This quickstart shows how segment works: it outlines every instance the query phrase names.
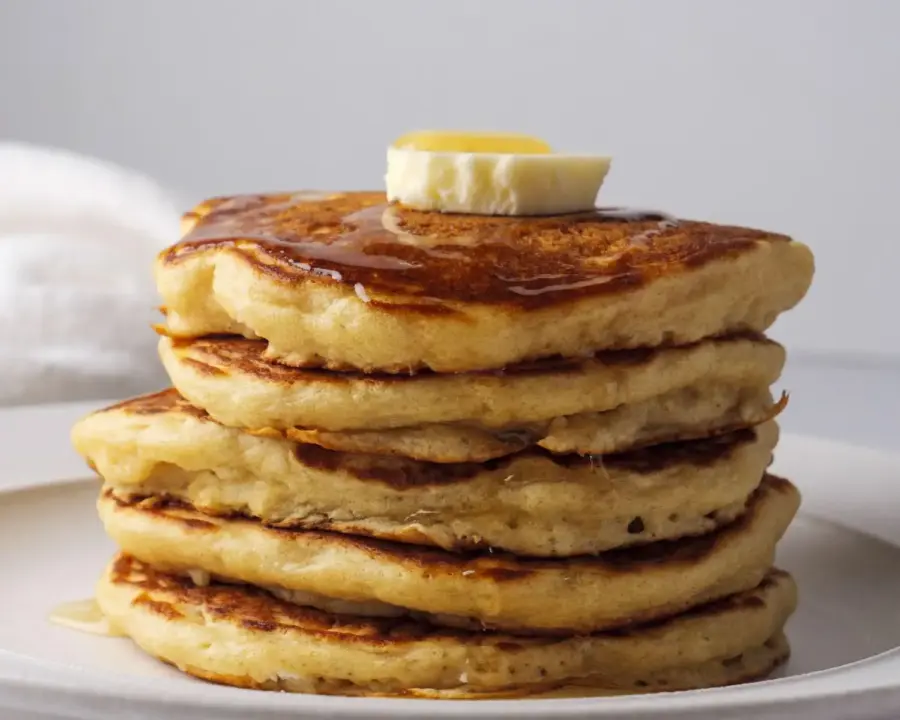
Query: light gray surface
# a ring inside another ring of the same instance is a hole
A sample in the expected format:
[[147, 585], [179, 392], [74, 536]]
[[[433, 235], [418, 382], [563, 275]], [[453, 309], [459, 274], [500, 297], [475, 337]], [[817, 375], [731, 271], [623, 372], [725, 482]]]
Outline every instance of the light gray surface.
[[900, 361], [895, 362], [869, 358], [846, 359], [797, 355], [790, 357], [784, 376], [777, 386], [790, 392], [792, 400], [780, 420], [783, 431], [812, 435], [895, 452], [900, 451]]
[[616, 159], [601, 198], [605, 202], [658, 207], [677, 214], [766, 227], [792, 234], [815, 247], [819, 276], [808, 301], [778, 329], [799, 348], [900, 352], [900, 328], [891, 310], [900, 303], [900, 285], [893, 280], [900, 258], [895, 219], [896, 169], [900, 164], [900, 96], [895, 89], [900, 70], [900, 3], [895, 0], [678, 0], [513, 0], [429, 2], [418, 0], [260, 0], [251, 3], [238, 0], [3, 0], [0, 4], [0, 84], [3, 90], [0, 136], [68, 147], [143, 170], [191, 201], [216, 193], [272, 189], [380, 187], [386, 143], [417, 126], [522, 130], [544, 136], [561, 150], [609, 153]]

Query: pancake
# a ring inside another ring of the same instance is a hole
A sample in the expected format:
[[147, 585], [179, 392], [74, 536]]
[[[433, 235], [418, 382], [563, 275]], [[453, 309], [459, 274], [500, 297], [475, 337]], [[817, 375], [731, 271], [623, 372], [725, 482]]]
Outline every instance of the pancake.
[[[363, 604], [377, 603], [423, 614], [434, 624], [472, 626], [531, 633], [563, 634], [596, 632], [669, 616], [703, 603], [754, 587], [761, 581], [773, 560], [775, 545], [796, 513], [800, 495], [788, 481], [768, 476], [749, 501], [747, 511], [732, 524], [702, 537], [656, 543], [592, 556], [564, 559], [524, 559], [500, 553], [468, 555], [324, 531], [274, 529], [241, 517], [224, 518], [205, 515], [186, 505], [152, 499], [133, 503], [115, 497], [109, 489], [102, 493], [97, 506], [107, 532], [122, 551], [162, 570], [183, 573], [200, 571], [214, 577]], [[547, 603], [548, 597], [566, 600]]]
[[185, 502], [207, 514], [250, 517], [278, 527], [323, 529], [458, 550], [494, 548], [529, 556], [567, 556], [709, 532], [737, 517], [765, 471], [778, 438], [775, 422], [712, 439], [656, 446], [621, 455], [593, 458], [554, 456], [539, 450], [522, 452], [490, 463], [434, 464], [397, 457], [341, 453], [281, 439], [260, 437], [222, 426], [169, 391], [140, 398], [87, 417], [73, 428], [73, 443], [121, 500], [161, 497]]
[[657, 444], [710, 437], [757, 425], [778, 415], [788, 403], [784, 394], [776, 404], [768, 387], [749, 387], [701, 383], [600, 413], [583, 413], [502, 429], [489, 429], [462, 423], [432, 423], [410, 427], [375, 430], [330, 431], [303, 428], [267, 429], [252, 431], [270, 437], [281, 437], [338, 451], [398, 456], [437, 463], [485, 462], [537, 446], [558, 454], [603, 455], [625, 452]]
[[786, 395], [775, 403], [768, 387], [748, 388], [701, 384], [600, 413], [583, 413], [501, 430], [490, 430], [459, 423], [434, 423], [410, 427], [379, 430], [333, 431], [298, 428], [260, 430], [261, 434], [314, 444], [336, 451], [398, 456], [436, 463], [486, 462], [535, 446], [557, 454], [604, 455], [626, 452], [657, 444], [710, 437], [757, 425], [777, 415], [787, 403]]
[[790, 649], [781, 630], [796, 605], [796, 585], [787, 573], [772, 570], [755, 588], [664, 622], [612, 634], [550, 639], [439, 629], [422, 622], [334, 615], [279, 601], [263, 591], [246, 587], [217, 584], [196, 587], [189, 579], [166, 574], [121, 554], [113, 561], [97, 587], [97, 601], [109, 619], [148, 653], [202, 679], [246, 688], [340, 695], [395, 695], [449, 699], [537, 696], [565, 686], [579, 685], [572, 693], [643, 692], [710, 687], [761, 678], [786, 659]]
[[217, 198], [204, 202], [185, 217], [186, 237], [158, 257], [155, 279], [166, 306], [168, 331], [179, 338], [229, 332], [268, 340], [267, 356], [289, 365], [402, 372], [426, 367], [443, 373], [489, 369], [546, 356], [580, 356], [600, 350], [690, 343], [706, 337], [745, 331], [763, 331], [804, 296], [813, 277], [813, 256], [807, 247], [775, 233], [648, 214], [600, 210], [573, 215], [530, 218], [478, 216], [420, 212], [386, 204], [383, 193], [288, 193]]
[[[641, 403], [683, 390], [703, 396], [704, 388], [732, 387], [740, 394], [758, 392], [778, 379], [786, 357], [783, 347], [760, 336], [738, 336], [733, 338], [709, 340], [683, 347], [609, 352], [578, 360], [549, 360], [509, 367], [502, 372], [459, 374], [371, 375], [291, 368], [265, 360], [266, 342], [231, 338], [207, 338], [185, 342], [161, 337], [160, 354], [170, 378], [181, 395], [225, 425], [257, 430], [298, 428], [333, 431], [409, 428], [425, 424], [456, 423], [492, 431], [515, 432], [532, 423], [548, 423], [566, 416], [607, 411]], [[718, 415], [711, 405], [699, 414], [701, 426]], [[655, 431], [651, 426], [644, 437], [652, 436]]]

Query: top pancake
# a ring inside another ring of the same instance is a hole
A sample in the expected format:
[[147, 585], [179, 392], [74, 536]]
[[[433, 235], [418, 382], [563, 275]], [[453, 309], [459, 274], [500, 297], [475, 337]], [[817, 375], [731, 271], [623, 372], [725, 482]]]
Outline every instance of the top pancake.
[[803, 297], [811, 281], [814, 261], [808, 248], [783, 236], [756, 230], [667, 218], [661, 215], [599, 210], [575, 215], [529, 218], [467, 216], [417, 212], [386, 203], [382, 193], [281, 194], [217, 198], [203, 203], [185, 217], [186, 236], [157, 259], [157, 283], [165, 302], [169, 332], [189, 338], [212, 333], [237, 333], [269, 340], [268, 356], [291, 365], [398, 372], [426, 367], [442, 373], [497, 368], [512, 363], [552, 355], [578, 356], [599, 350], [686, 343], [729, 332], [762, 331]]

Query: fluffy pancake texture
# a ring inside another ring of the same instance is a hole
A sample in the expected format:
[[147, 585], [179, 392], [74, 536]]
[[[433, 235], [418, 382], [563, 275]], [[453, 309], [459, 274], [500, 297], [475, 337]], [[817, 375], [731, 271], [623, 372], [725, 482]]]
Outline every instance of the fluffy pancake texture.
[[[438, 423], [456, 423], [483, 429], [517, 430], [531, 423], [550, 423], [557, 418], [588, 413], [600, 413], [646, 402], [680, 390], [696, 392], [701, 398], [705, 388], [732, 387], [751, 394], [769, 386], [779, 377], [786, 358], [783, 347], [760, 336], [740, 336], [722, 339], [711, 339], [687, 346], [611, 352], [575, 360], [548, 360], [508, 367], [502, 372], [459, 374], [372, 375], [292, 368], [265, 361], [266, 342], [231, 338], [207, 338], [183, 342], [162, 336], [159, 353], [173, 383], [180, 394], [227, 426], [257, 429], [281, 429], [298, 428], [335, 431], [405, 428]], [[716, 408], [707, 407], [698, 422], [715, 424]], [[551, 449], [569, 448], [578, 442], [569, 438]], [[760, 408], [747, 410], [750, 420], [760, 415]]]
[[624, 452], [657, 444], [710, 437], [759, 424], [777, 415], [786, 404], [786, 396], [775, 402], [768, 388], [702, 384], [677, 390], [640, 402], [597, 413], [584, 413], [524, 424], [517, 428], [490, 429], [459, 423], [433, 423], [410, 427], [379, 430], [333, 431], [297, 428], [263, 430], [259, 432], [340, 451], [400, 456], [438, 463], [483, 462], [505, 456], [532, 446], [543, 448], [557, 454], [602, 455]]
[[259, 589], [215, 583], [199, 587], [186, 578], [161, 572], [123, 554], [113, 560], [97, 587], [97, 600], [110, 621], [149, 653], [195, 676], [225, 684], [262, 689], [349, 695], [402, 695], [416, 697], [461, 698], [533, 696], [572, 686], [576, 694], [686, 689], [734, 683], [761, 677], [785, 660], [790, 650], [781, 630], [796, 605], [796, 587], [788, 574], [774, 569], [756, 587], [669, 620], [614, 633], [562, 638], [526, 638], [509, 635], [448, 630], [405, 619], [377, 619], [335, 615], [280, 601]]
[[[212, 517], [182, 504], [165, 503], [153, 498], [137, 502], [118, 499], [110, 489], [104, 492], [97, 505], [106, 530], [122, 551], [158, 568], [178, 572], [197, 571], [263, 587], [275, 587], [360, 603], [377, 603], [423, 613], [435, 624], [470, 624], [525, 633], [584, 633], [625, 626], [674, 614], [703, 603], [754, 587], [771, 567], [775, 545], [796, 513], [800, 496], [789, 482], [768, 475], [738, 520], [705, 536], [612, 551], [599, 556], [549, 560], [519, 558], [499, 553], [468, 555], [328, 532], [269, 528], [252, 519]], [[547, 598], [565, 598], [565, 602], [547, 603]]]
[[[485, 462], [537, 446], [558, 454], [601, 455], [623, 452], [656, 444], [710, 437], [757, 425], [777, 415], [788, 403], [785, 395], [776, 403], [767, 387], [744, 387], [740, 385], [712, 385], [700, 383], [633, 404], [598, 413], [583, 413], [540, 422], [525, 423], [516, 428], [490, 429], [459, 423], [433, 423], [411, 427], [376, 430], [329, 431], [304, 428], [264, 429], [253, 431], [260, 436], [282, 438], [343, 452], [398, 456], [437, 463]], [[122, 422], [125, 414], [143, 415], [164, 412], [166, 402], [188, 405], [174, 390], [133, 399], [110, 411], [115, 416], [104, 418], [112, 423]], [[184, 412], [209, 417], [194, 408], [185, 407]]]
[[653, 216], [599, 211], [542, 218], [505, 218], [418, 212], [387, 204], [382, 193], [298, 193], [217, 198], [203, 203], [186, 216], [186, 237], [157, 258], [156, 281], [165, 302], [169, 332], [180, 337], [232, 332], [268, 340], [267, 356], [288, 364], [403, 372], [422, 367], [449, 373], [494, 368], [530, 359], [557, 355], [572, 357], [607, 349], [691, 343], [705, 337], [744, 331], [762, 331], [806, 294], [814, 271], [810, 249], [784, 236], [758, 230]]
[[72, 432], [75, 446], [121, 499], [160, 497], [182, 501], [208, 514], [226, 516], [237, 514], [280, 527], [323, 529], [458, 550], [493, 548], [529, 556], [567, 556], [709, 532], [740, 515], [768, 465], [778, 434], [775, 422], [711, 439], [657, 446], [620, 455], [594, 458], [556, 457], [544, 451], [526, 451], [488, 463], [432, 464], [399, 457], [341, 453], [277, 438], [262, 437], [222, 426], [178, 397], [173, 390], [136, 399], [82, 419]]
[[96, 601], [110, 625], [150, 655], [200, 679], [243, 688], [352, 696], [456, 699], [549, 698], [686, 690], [759, 680], [787, 659], [790, 651], [784, 628], [798, 601], [794, 579], [773, 567], [777, 545], [800, 507], [800, 492], [788, 481], [768, 473], [788, 395], [772, 396], [785, 362], [785, 350], [763, 334], [779, 315], [803, 299], [812, 281], [815, 260], [807, 247], [782, 234], [619, 208], [519, 217], [415, 211], [373, 192], [291, 192], [212, 198], [183, 216], [181, 240], [156, 256], [155, 280], [163, 301], [157, 352], [173, 387], [95, 411], [72, 427], [72, 444], [103, 480], [97, 503], [99, 518], [118, 551], [96, 586]]

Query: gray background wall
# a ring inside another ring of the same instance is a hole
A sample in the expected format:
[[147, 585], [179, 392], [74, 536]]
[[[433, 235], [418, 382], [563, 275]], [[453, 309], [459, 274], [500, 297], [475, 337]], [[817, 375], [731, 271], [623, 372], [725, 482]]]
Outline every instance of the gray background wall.
[[900, 353], [898, 199], [900, 195], [900, 2], [893, 0], [465, 0], [302, 1], [274, 0], [0, 0], [0, 136], [71, 148], [141, 169], [177, 192], [186, 204], [216, 193], [299, 187], [349, 188], [380, 187], [385, 144], [406, 130], [422, 127], [512, 129], [538, 134], [563, 150], [611, 153], [616, 162], [602, 196], [605, 202], [657, 207], [684, 215], [784, 230], [813, 245], [818, 257], [818, 280], [805, 306], [780, 322], [777, 335], [790, 337], [793, 347], [814, 351]]

